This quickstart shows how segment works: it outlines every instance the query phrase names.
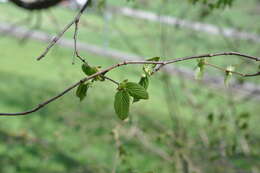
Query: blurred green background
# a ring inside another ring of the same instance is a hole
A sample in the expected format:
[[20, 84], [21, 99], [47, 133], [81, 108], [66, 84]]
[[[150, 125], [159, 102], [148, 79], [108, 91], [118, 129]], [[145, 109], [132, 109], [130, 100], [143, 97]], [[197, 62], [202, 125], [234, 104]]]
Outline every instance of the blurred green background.
[[[227, 89], [217, 89], [206, 84], [175, 75], [170, 75], [159, 73], [152, 78], [149, 90], [150, 99], [131, 106], [129, 122], [121, 122], [114, 113], [113, 104], [116, 87], [108, 82], [98, 82], [89, 90], [87, 98], [81, 103], [75, 96], [75, 90], [32, 115], [20, 117], [0, 117], [0, 172], [7, 173], [51, 172], [56, 173], [65, 172], [78, 173], [116, 173], [143, 173], [202, 172], [212, 173], [225, 172], [248, 172], [257, 173], [260, 169], [260, 133], [259, 125], [260, 121], [259, 92], [245, 97], [238, 92]], [[260, 57], [260, 43], [204, 33], [124, 16], [112, 13], [104, 13], [105, 7], [91, 7], [82, 18], [79, 33], [79, 41], [96, 45], [106, 49], [111, 49], [147, 57], [160, 56], [165, 59], [215, 52], [236, 51]], [[43, 51], [47, 44], [29, 39], [17, 39], [5, 33], [0, 33], [0, 112], [11, 112], [24, 111], [57, 94], [67, 87], [85, 76], [80, 69], [81, 63], [77, 60], [73, 60], [73, 49], [55, 46], [43, 61], [36, 61], [36, 57]], [[194, 6], [189, 3], [178, 0], [173, 2], [157, 0], [151, 1], [130, 2], [109, 0], [107, 5], [114, 6], [126, 6], [189, 20], [209, 23], [222, 27], [236, 28], [238, 30], [260, 34], [260, 0], [236, 1], [231, 8], [219, 9], [209, 12], [208, 8], [200, 4]], [[40, 19], [41, 27], [37, 29], [50, 34], [55, 34], [72, 19], [76, 11], [60, 6], [40, 13], [22, 10], [8, 3], [0, 3], [0, 24], [4, 23], [13, 24], [34, 29], [34, 24]], [[254, 72], [258, 70], [258, 65], [247, 60], [234, 57], [220, 57], [209, 61], [224, 67], [234, 64], [239, 72]], [[142, 74], [142, 65], [120, 67], [107, 75], [118, 81], [126, 79], [137, 82]], [[120, 61], [80, 51], [80, 54], [92, 64], [107, 67]], [[173, 65], [194, 71], [197, 61], [190, 61]], [[244, 80], [238, 77], [238, 81], [258, 84], [260, 80], [256, 77]], [[207, 67], [207, 73], [213, 76], [217, 75], [224, 77], [222, 73]], [[72, 27], [63, 37], [72, 39], [74, 30]]]

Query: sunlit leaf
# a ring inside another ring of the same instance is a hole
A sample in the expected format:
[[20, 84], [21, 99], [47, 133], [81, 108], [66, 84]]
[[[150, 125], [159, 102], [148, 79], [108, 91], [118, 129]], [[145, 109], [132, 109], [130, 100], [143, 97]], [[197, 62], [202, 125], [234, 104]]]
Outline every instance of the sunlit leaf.
[[97, 71], [98, 73], [98, 69], [94, 67], [92, 67], [87, 64], [83, 64], [82, 67], [82, 71], [88, 76], [89, 76], [96, 73]]
[[126, 86], [126, 89], [132, 97], [136, 98], [137, 99], [148, 99], [149, 97], [148, 93], [144, 87], [137, 83], [131, 82], [127, 82], [125, 88]]
[[[143, 67], [143, 71], [146, 73], [144, 74], [151, 75], [153, 71], [157, 64], [145, 64]], [[160, 57], [154, 57], [146, 60], [149, 61], [157, 61], [157, 63], [160, 59]]]
[[195, 71], [195, 79], [197, 80], [201, 80], [203, 78], [204, 72], [203, 68], [197, 67]]
[[235, 69], [234, 66], [228, 66], [226, 69], [224, 81], [225, 86], [228, 86], [230, 81], [232, 77], [232, 73], [234, 70]]
[[198, 80], [202, 79], [204, 74], [205, 69], [205, 65], [206, 61], [205, 59], [199, 59], [198, 62], [197, 67], [195, 73], [195, 79]]

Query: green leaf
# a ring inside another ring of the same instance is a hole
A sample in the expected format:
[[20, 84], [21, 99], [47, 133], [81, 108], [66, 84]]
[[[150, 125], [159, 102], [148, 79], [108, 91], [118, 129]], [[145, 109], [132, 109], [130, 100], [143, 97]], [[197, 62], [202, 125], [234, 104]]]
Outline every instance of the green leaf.
[[227, 88], [229, 85], [229, 83], [232, 77], [232, 73], [226, 73], [224, 80], [224, 83]]
[[230, 81], [232, 77], [232, 73], [234, 70], [235, 69], [234, 66], [228, 66], [226, 69], [224, 81], [224, 83], [227, 87], [228, 86]]
[[[146, 60], [149, 61], [157, 61], [157, 63], [160, 59], [160, 57], [154, 57]], [[152, 67], [153, 68], [157, 67], [156, 66], [156, 64], [145, 64]]]
[[195, 79], [198, 80], [202, 79], [204, 74], [204, 68], [197, 67], [195, 71]]
[[126, 83], [128, 82], [127, 78], [126, 80], [122, 81], [119, 85], [118, 89], [121, 90], [126, 88]]
[[[143, 67], [143, 71], [146, 73], [144, 74], [151, 75], [153, 71], [157, 64], [145, 64]], [[160, 59], [160, 57], [154, 57], [152, 58], [146, 60], [148, 61], [159, 61]]]
[[125, 86], [127, 91], [128, 91], [131, 96], [137, 99], [148, 99], [149, 97], [148, 93], [144, 87], [137, 83], [131, 82], [127, 82]]
[[81, 101], [87, 96], [87, 91], [89, 87], [89, 83], [83, 84], [85, 83], [81, 83], [78, 87], [76, 91], [76, 96], [80, 98], [80, 102]]
[[203, 59], [199, 59], [198, 62], [197, 67], [195, 73], [195, 79], [198, 80], [202, 79], [204, 74], [205, 68], [205, 66], [206, 60], [202, 58]]
[[125, 90], [120, 90], [116, 93], [114, 103], [114, 108], [116, 113], [121, 120], [123, 120], [127, 118], [129, 113], [130, 99], [130, 97], [127, 91]]
[[[148, 77], [144, 75], [145, 76], [142, 76], [139, 82], [139, 85], [143, 86], [145, 89], [146, 91], [148, 89], [149, 83], [149, 78]], [[137, 102], [141, 99], [134, 98], [133, 102]]]
[[235, 69], [235, 67], [233, 66], [228, 66], [226, 69], [227, 72], [231, 72], [232, 73]]
[[92, 67], [87, 64], [83, 64], [82, 67], [82, 71], [88, 76], [89, 76], [96, 73], [97, 71], [98, 73], [98, 69], [94, 67]]
[[149, 84], [149, 78], [146, 76], [142, 76], [139, 82], [139, 84], [145, 88], [147, 91]]
[[206, 62], [206, 59], [204, 58], [202, 58], [198, 60], [198, 62], [197, 66], [201, 68], [205, 66]]

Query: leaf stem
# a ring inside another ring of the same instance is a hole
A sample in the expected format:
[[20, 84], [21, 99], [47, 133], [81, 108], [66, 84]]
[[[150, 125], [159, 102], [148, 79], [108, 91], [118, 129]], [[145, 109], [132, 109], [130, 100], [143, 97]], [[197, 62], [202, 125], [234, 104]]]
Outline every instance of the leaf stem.
[[116, 81], [106, 76], [104, 76], [104, 78], [110, 81], [118, 86], [119, 86], [119, 82]]

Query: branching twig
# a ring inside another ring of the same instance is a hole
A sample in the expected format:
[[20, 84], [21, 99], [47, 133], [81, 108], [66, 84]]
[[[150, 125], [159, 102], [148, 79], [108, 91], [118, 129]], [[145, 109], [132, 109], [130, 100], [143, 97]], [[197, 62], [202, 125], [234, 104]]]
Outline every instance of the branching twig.
[[[206, 54], [202, 55], [194, 56], [179, 58], [174, 59], [165, 61], [126, 61], [113, 65], [94, 74], [88, 77], [86, 77], [74, 84], [69, 87], [59, 94], [40, 104], [36, 107], [30, 110], [24, 112], [10, 113], [0, 113], [0, 116], [10, 116], [27, 115], [35, 112], [52, 102], [61, 97], [76, 87], [81, 83], [92, 79], [98, 76], [103, 74], [103, 75], [112, 70], [121, 66], [131, 64], [158, 64], [159, 66], [160, 67], [155, 70], [158, 71], [163, 67], [166, 65], [189, 60], [203, 58], [207, 58], [220, 56], [229, 55], [235, 55], [241, 57], [247, 58], [251, 60], [260, 61], [260, 58], [248, 55], [235, 52], [223, 52], [225, 53]], [[260, 75], [260, 72], [253, 74], [245, 74], [244, 77], [255, 76], [256, 76]]]
[[64, 29], [55, 37], [52, 40], [45, 50], [37, 59], [38, 60], [40, 60], [46, 56], [46, 55], [49, 51], [56, 43], [64, 34], [72, 25], [77, 23], [79, 20], [81, 16], [86, 9], [89, 5], [91, 0], [88, 0], [82, 7], [80, 11], [79, 12], [70, 23], [66, 25]]
[[218, 66], [214, 64], [211, 64], [207, 62], [205, 62], [205, 64], [216, 69], [226, 72], [231, 72], [237, 75], [244, 77], [248, 76], [247, 75], [239, 72], [233, 71], [229, 71], [226, 69], [222, 67]]
[[[164, 66], [168, 64], [179, 62], [192, 59], [209, 58], [218, 56], [231, 55], [235, 55], [237, 56], [246, 58], [251, 60], [260, 61], [260, 58], [253, 56], [248, 55], [236, 52], [223, 52], [223, 53], [207, 54], [195, 56], [192, 56], [180, 58], [169, 60], [163, 63], [155, 69], [155, 72], [159, 70]], [[252, 76], [256, 76], [260, 74], [258, 73], [254, 74], [248, 74], [244, 77], [248, 76], [246, 77]]]

